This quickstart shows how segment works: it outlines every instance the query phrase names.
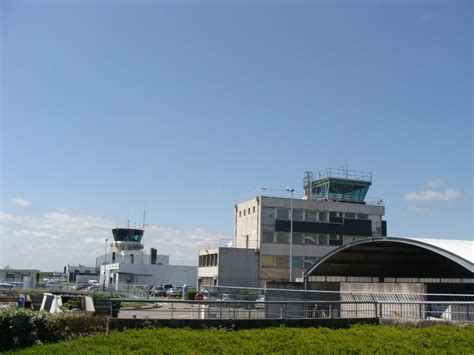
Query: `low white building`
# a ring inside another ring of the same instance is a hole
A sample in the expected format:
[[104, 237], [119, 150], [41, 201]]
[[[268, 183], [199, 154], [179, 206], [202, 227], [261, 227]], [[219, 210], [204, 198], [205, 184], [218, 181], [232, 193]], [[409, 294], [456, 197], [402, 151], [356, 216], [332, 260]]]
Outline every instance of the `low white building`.
[[168, 283], [168, 284], [181, 285], [187, 284], [195, 286], [197, 281], [197, 267], [184, 265], [169, 265], [169, 255], [158, 255], [156, 249], [151, 248], [149, 255], [144, 250], [144, 246], [141, 242], [144, 232], [142, 229], [118, 228], [112, 229], [113, 235], [113, 241], [106, 247], [110, 247], [110, 251], [96, 258], [96, 264], [100, 269], [100, 281], [101, 285], [110, 286], [116, 289], [129, 285], [144, 285], [151, 286]]

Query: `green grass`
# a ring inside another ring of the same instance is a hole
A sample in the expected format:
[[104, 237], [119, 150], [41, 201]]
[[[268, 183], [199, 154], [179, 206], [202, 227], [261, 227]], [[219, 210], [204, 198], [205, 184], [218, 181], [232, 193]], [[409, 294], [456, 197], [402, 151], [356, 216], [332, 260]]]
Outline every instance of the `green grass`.
[[353, 354], [364, 353], [392, 353], [474, 354], [474, 327], [434, 326], [424, 328], [407, 328], [377, 325], [357, 325], [347, 329], [332, 330], [325, 328], [273, 328], [231, 331], [227, 329], [207, 329], [197, 330], [164, 328], [133, 330], [121, 332], [112, 332], [107, 335], [95, 335], [55, 344], [33, 346], [18, 352], [26, 354], [115, 354], [192, 353], [196, 354], [231, 353], [295, 353], [302, 354], [335, 353]]

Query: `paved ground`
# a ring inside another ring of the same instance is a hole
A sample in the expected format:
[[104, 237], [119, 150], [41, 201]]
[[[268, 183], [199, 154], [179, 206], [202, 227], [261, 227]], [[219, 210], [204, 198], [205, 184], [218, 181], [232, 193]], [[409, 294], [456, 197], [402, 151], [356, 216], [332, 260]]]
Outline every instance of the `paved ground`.
[[153, 304], [144, 306], [140, 308], [122, 308], [119, 313], [118, 318], [135, 318], [142, 319], [140, 318], [161, 319], [199, 319], [199, 305], [159, 303], [159, 301]]

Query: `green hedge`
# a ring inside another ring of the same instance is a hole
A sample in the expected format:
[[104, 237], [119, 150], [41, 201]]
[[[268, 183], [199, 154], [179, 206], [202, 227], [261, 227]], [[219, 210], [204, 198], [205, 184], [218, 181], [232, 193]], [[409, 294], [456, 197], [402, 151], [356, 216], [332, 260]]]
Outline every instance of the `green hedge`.
[[15, 308], [8, 308], [0, 310], [0, 351], [29, 346], [36, 344], [54, 342], [71, 339], [76, 337], [99, 333], [105, 333], [107, 329], [107, 319], [104, 317], [94, 317], [82, 316], [71, 313], [64, 313], [52, 314], [44, 312], [37, 312]]
[[474, 327], [436, 326], [424, 328], [407, 328], [378, 325], [356, 325], [348, 329], [306, 328], [288, 328], [284, 327], [235, 331], [227, 328], [197, 330], [164, 328], [131, 330], [81, 338], [61, 343], [36, 346], [20, 351], [29, 354], [87, 354], [91, 353], [110, 354], [145, 353], [192, 354], [252, 354], [256, 353], [265, 354], [269, 353], [288, 354], [356, 354], [365, 353], [400, 354], [408, 353], [413, 354], [425, 353], [436, 354], [474, 354]]

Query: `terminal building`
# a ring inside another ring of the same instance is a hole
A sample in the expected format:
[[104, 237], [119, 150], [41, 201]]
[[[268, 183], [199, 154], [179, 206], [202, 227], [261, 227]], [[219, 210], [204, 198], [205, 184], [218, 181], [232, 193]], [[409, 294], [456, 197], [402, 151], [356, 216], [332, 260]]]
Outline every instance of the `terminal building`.
[[144, 229], [118, 228], [112, 229], [113, 241], [106, 247], [110, 247], [110, 251], [96, 258], [96, 264], [100, 269], [100, 281], [101, 285], [109, 286], [119, 290], [121, 287], [133, 284], [136, 285], [146, 285], [150, 286], [162, 284], [186, 285], [196, 285], [197, 273], [197, 266], [174, 265], [170, 265], [168, 255], [161, 255], [157, 254], [157, 249], [151, 248], [149, 255], [144, 250], [144, 246], [141, 242], [144, 234]]
[[[372, 174], [344, 169], [327, 169], [318, 173], [306, 172], [303, 180], [304, 194], [303, 198], [293, 198], [293, 189], [288, 189], [288, 197], [279, 197], [269, 196], [263, 193], [236, 204], [234, 212], [235, 227], [234, 231], [233, 248], [220, 248], [201, 250], [199, 254], [198, 285], [203, 286], [209, 285], [263, 287], [268, 282], [283, 282], [295, 279], [324, 256], [342, 245], [370, 237], [382, 237], [387, 235], [387, 225], [383, 217], [385, 213], [383, 201], [379, 199], [373, 200], [365, 199], [372, 182]], [[222, 265], [234, 265], [232, 273], [238, 273], [239, 259], [246, 262], [240, 266], [246, 268], [254, 264], [254, 273], [245, 272], [246, 277], [242, 277], [237, 280], [230, 273], [229, 268]]]

